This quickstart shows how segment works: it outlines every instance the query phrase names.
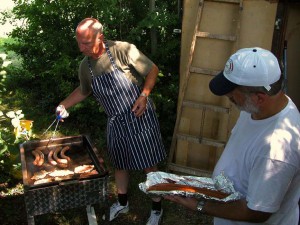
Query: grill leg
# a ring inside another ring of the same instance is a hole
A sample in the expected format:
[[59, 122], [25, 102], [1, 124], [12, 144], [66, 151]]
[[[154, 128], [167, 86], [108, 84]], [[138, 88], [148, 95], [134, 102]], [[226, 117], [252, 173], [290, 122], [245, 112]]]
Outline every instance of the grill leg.
[[27, 217], [28, 225], [35, 225], [34, 216], [27, 215]]
[[89, 224], [90, 225], [97, 225], [97, 219], [96, 217], [94, 208], [90, 205], [87, 205], [86, 208], [88, 218]]

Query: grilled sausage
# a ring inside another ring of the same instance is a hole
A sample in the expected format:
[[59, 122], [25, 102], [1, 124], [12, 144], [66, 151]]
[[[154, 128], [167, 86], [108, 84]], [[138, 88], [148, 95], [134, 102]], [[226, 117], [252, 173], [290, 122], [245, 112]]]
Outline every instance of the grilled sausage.
[[54, 149], [53, 149], [49, 151], [48, 156], [48, 161], [50, 164], [55, 166], [56, 164], [57, 166], [57, 162], [55, 160], [54, 161], [52, 157], [53, 155]]
[[185, 185], [176, 184], [172, 183], [160, 183], [149, 187], [147, 190], [148, 191], [183, 191], [191, 193], [199, 193], [210, 197], [214, 197], [220, 199], [226, 198], [229, 194], [221, 192], [222, 191], [213, 190], [205, 188], [196, 187]]
[[40, 159], [40, 154], [35, 150], [33, 150], [32, 153], [35, 158], [33, 162], [34, 165], [38, 165], [38, 163]]
[[59, 163], [58, 162], [57, 167], [62, 168], [67, 168], [68, 166], [68, 164], [66, 163]]
[[61, 151], [60, 155], [61, 157], [62, 158], [67, 160], [68, 162], [71, 161], [70, 157], [66, 156], [65, 153], [66, 151], [70, 150], [70, 147], [69, 146], [65, 146]]
[[63, 149], [62, 148], [58, 148], [54, 150], [53, 157], [54, 160], [58, 162], [57, 163], [63, 164], [67, 164], [68, 163], [67, 159], [62, 159], [58, 157], [59, 152]]
[[38, 148], [32, 151], [33, 156], [34, 154], [35, 160], [33, 162], [34, 165], [39, 166], [43, 165], [44, 161], [44, 155], [41, 151], [40, 148]]
[[44, 154], [39, 150], [37, 150], [40, 155], [40, 160], [39, 160], [37, 165], [40, 166], [42, 166], [44, 163]]

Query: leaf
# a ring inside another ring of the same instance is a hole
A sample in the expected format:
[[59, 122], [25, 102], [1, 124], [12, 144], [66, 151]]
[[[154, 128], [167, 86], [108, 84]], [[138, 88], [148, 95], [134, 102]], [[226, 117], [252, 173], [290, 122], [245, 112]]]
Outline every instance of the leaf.
[[14, 111], [10, 111], [6, 113], [6, 116], [10, 118], [15, 118], [16, 116]]
[[13, 118], [11, 121], [12, 125], [16, 128], [20, 126], [20, 122], [19, 118]]
[[20, 114], [18, 117], [19, 119], [24, 118], [24, 114]]
[[4, 154], [8, 149], [8, 148], [5, 144], [5, 147], [4, 145], [2, 149], [0, 149], [0, 156]]
[[16, 115], [20, 115], [22, 112], [22, 110], [18, 110], [14, 113], [16, 113]]

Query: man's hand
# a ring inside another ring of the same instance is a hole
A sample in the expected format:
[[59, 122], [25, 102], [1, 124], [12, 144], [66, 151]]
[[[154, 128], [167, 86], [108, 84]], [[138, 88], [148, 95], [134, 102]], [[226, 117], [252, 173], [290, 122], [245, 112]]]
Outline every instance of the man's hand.
[[195, 211], [197, 208], [198, 200], [195, 198], [191, 197], [187, 197], [175, 196], [168, 195], [163, 197], [165, 198], [163, 199], [169, 200], [173, 202], [178, 203], [186, 207], [187, 208], [188, 208]]
[[59, 105], [56, 109], [56, 115], [59, 120], [63, 121], [62, 119], [66, 118], [70, 115], [69, 114], [63, 105]]
[[139, 117], [145, 112], [147, 103], [147, 97], [143, 96], [140, 96], [136, 101], [132, 109], [132, 113], [133, 111], [135, 115], [137, 117]]

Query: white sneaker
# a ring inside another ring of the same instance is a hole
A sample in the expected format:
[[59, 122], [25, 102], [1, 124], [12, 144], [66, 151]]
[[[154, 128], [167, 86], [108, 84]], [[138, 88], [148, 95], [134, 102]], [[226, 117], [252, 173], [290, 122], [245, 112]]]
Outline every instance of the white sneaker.
[[129, 210], [129, 206], [128, 201], [126, 205], [127, 206], [123, 206], [119, 204], [121, 203], [117, 202], [113, 204], [110, 208], [110, 220], [108, 221], [111, 221], [117, 217], [120, 213], [127, 213]]
[[146, 225], [159, 225], [162, 219], [163, 211], [164, 210], [159, 211], [153, 210], [151, 210], [151, 214], [148, 220]]

